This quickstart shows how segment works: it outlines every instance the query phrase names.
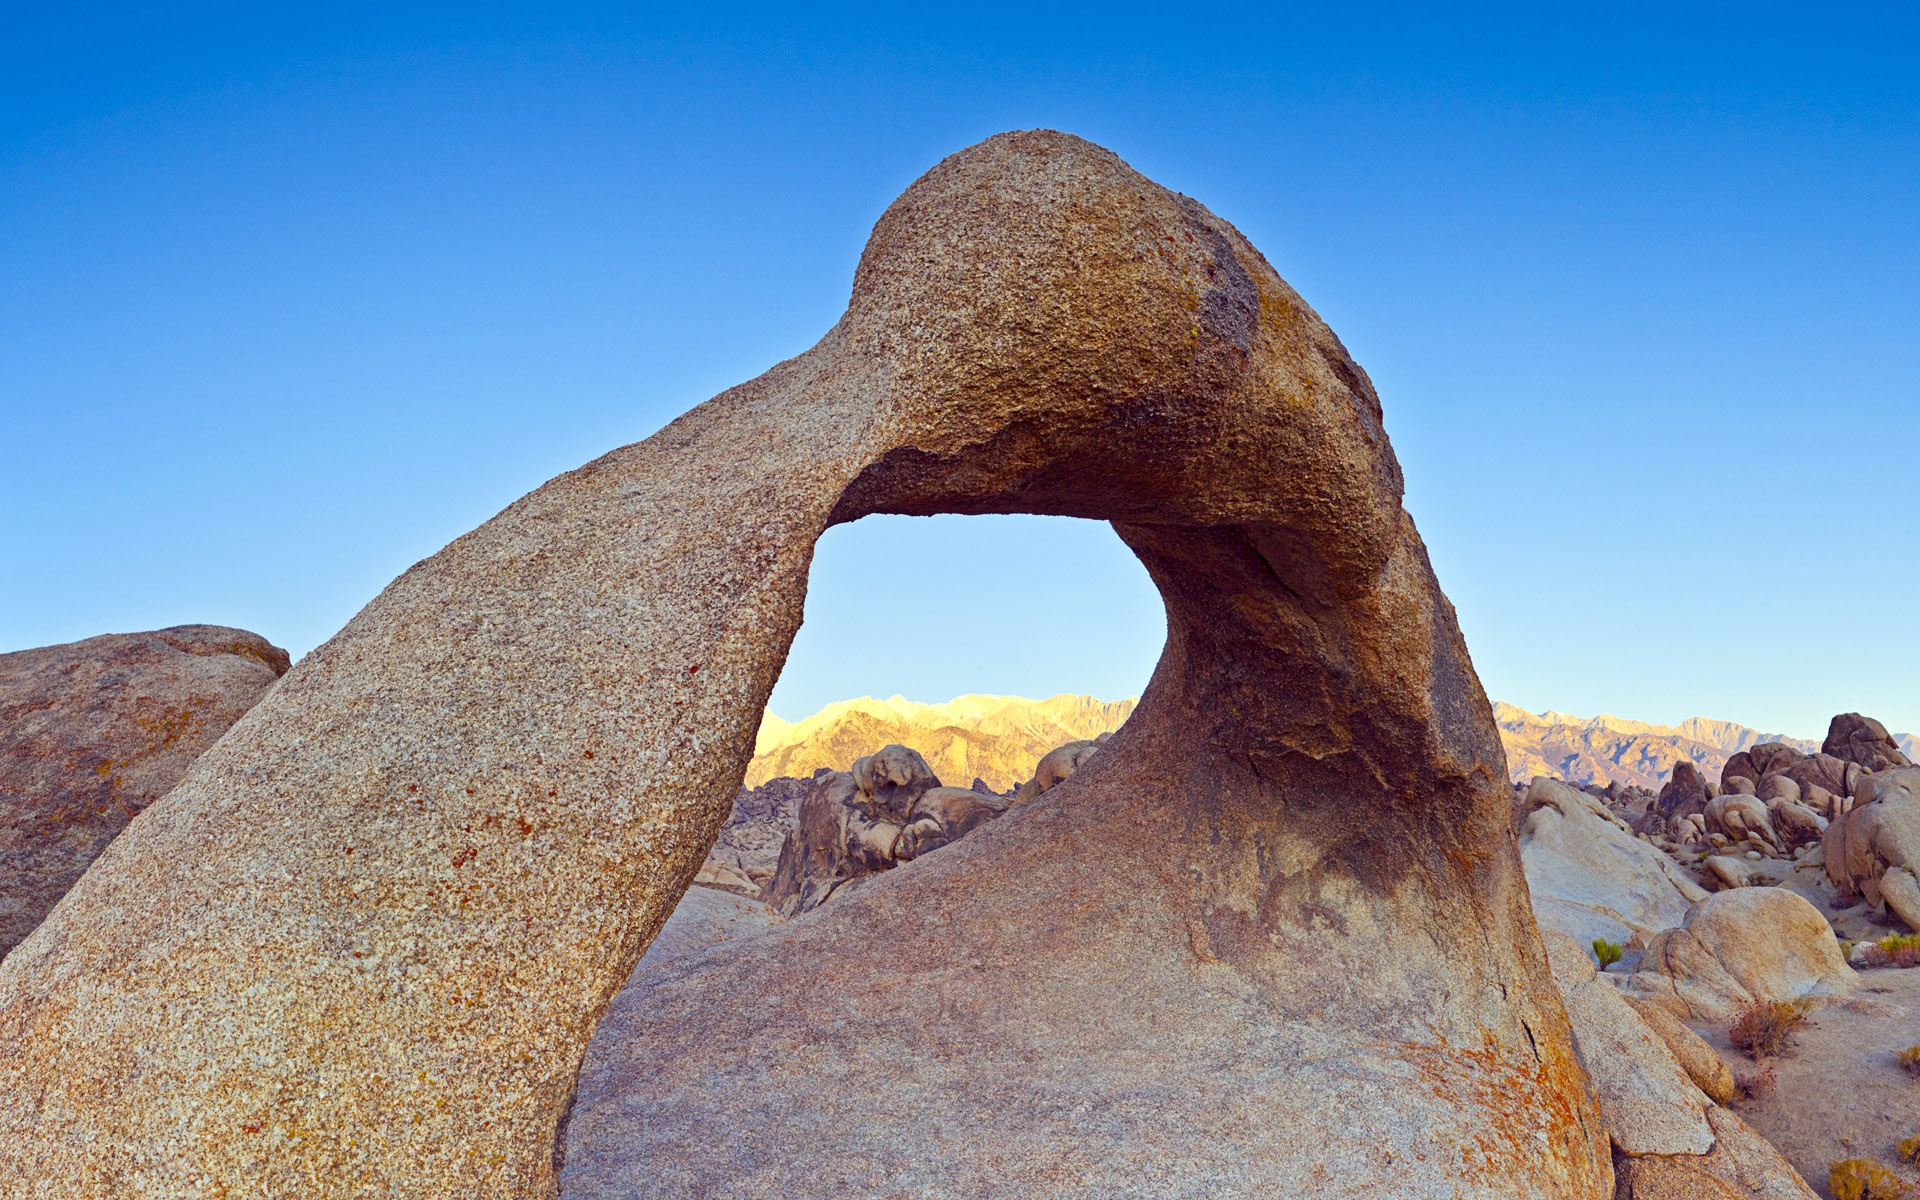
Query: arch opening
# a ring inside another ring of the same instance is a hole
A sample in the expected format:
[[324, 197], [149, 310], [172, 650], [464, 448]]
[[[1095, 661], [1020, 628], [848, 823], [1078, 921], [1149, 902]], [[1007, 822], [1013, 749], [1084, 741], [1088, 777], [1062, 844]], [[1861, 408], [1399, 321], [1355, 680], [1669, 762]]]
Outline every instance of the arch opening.
[[[657, 435], [553, 481], [403, 576], [233, 728], [167, 800], [143, 813], [28, 941], [0, 964], [0, 1027], [28, 1030], [0, 1060], [0, 1143], [33, 1147], [0, 1163], [0, 1180], [87, 1193], [133, 1169], [254, 1193], [555, 1194], [555, 1135], [594, 1023], [691, 880], [725, 817], [800, 618], [815, 541], [831, 526], [872, 514], [1031, 512], [1112, 520], [1166, 602], [1168, 641], [1133, 718], [1048, 804], [1026, 807], [734, 957], [694, 987], [670, 971], [651, 986], [629, 1105], [644, 1135], [624, 1150], [656, 1194], [871, 1195], [904, 1178], [944, 1196], [1133, 1194], [1159, 1173], [1286, 1197], [1336, 1190], [1421, 1197], [1601, 1196], [1608, 1155], [1534, 931], [1507, 826], [1509, 796], [1491, 714], [1408, 515], [1372, 388], [1331, 331], [1232, 227], [1084, 141], [1040, 132], [1005, 135], [945, 160], [909, 189], [875, 227], [844, 319], [812, 350], [694, 410]], [[1354, 1113], [1301, 1139], [1273, 1113]], [[817, 1093], [824, 1072], [859, 1103]]]

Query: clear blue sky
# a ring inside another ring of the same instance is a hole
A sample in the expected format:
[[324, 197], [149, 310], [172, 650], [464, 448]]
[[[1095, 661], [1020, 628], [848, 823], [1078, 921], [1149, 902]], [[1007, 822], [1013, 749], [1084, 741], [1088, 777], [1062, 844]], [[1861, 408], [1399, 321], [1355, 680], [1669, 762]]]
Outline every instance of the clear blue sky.
[[[1808, 734], [1843, 707], [1920, 729], [1920, 455], [1920, 22], [1912, 5], [1672, 5], [1091, 7], [893, 5], [868, 9], [412, 6], [98, 8], [7, 4], [0, 14], [0, 650], [197, 620], [245, 626], [302, 653], [329, 635], [394, 575], [536, 485], [811, 344], [839, 314], [866, 231], [890, 199], [942, 155], [1004, 128], [1050, 126], [1089, 136], [1239, 225], [1334, 326], [1379, 385], [1415, 512], [1491, 694], [1523, 705], [1671, 720], [1698, 713]], [[1137, 692], [1158, 652], [1162, 620], [1143, 575], [1103, 525], [1014, 519], [895, 520], [835, 530], [822, 546], [808, 620], [774, 704], [792, 718], [848, 694]]]

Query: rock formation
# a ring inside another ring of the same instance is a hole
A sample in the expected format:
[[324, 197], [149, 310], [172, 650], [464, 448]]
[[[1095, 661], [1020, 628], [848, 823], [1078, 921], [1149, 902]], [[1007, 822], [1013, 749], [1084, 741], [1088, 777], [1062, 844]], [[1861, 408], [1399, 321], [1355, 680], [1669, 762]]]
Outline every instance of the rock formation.
[[1807, 900], [1781, 887], [1745, 887], [1718, 893], [1692, 907], [1682, 926], [1662, 932], [1651, 941], [1633, 973], [1621, 982], [1627, 992], [1687, 1019], [1723, 1021], [1751, 1003], [1802, 1000], [1818, 1002], [1844, 998], [1857, 982], [1825, 917]]
[[1920, 932], [1920, 769], [1906, 768], [1865, 776], [1855, 806], [1831, 822], [1822, 840], [1828, 877], [1841, 889], [1865, 897], [1875, 908], [1891, 908], [1912, 929]]
[[1584, 946], [1598, 937], [1624, 945], [1645, 945], [1656, 933], [1682, 924], [1691, 905], [1709, 895], [1651, 843], [1635, 837], [1602, 801], [1566, 784], [1541, 777], [1534, 780], [1526, 793], [1518, 838], [1535, 914], [1542, 927], [1558, 930]]
[[796, 818], [783, 843], [773, 875], [761, 896], [773, 908], [787, 917], [809, 912], [872, 876], [956, 840], [1006, 811], [1007, 803], [991, 793], [943, 786], [917, 751], [892, 744], [855, 761], [850, 772], [820, 771], [798, 808]]
[[50, 918], [0, 964], [0, 1194], [550, 1196], [556, 1136], [590, 1031], [695, 873], [736, 797], [764, 705], [800, 620], [812, 544], [827, 526], [871, 513], [1049, 513], [1111, 520], [1166, 598], [1169, 642], [1136, 713], [1090, 764], [1046, 797], [808, 917], [741, 941], [694, 995], [664, 979], [648, 990], [633, 1034], [660, 1066], [620, 1098], [637, 1123], [632, 1194], [837, 1196], [901, 1189], [939, 1196], [1209, 1195], [1592, 1198], [1612, 1187], [1607, 1148], [1528, 909], [1494, 721], [1410, 518], [1373, 387], [1325, 325], [1231, 226], [1089, 144], [1051, 132], [1002, 135], [938, 164], [883, 215], [859, 265], [848, 312], [815, 348], [689, 413], [653, 437], [553, 481], [405, 574], [297, 668], [106, 851]]
[[1104, 736], [1098, 739], [1072, 741], [1051, 750], [1040, 758], [1035, 767], [1033, 776], [1018, 788], [1012, 800], [1015, 805], [1026, 803], [1068, 779], [1090, 759], [1105, 740]]
[[1681, 760], [1674, 763], [1670, 777], [1657, 796], [1654, 807], [1656, 813], [1670, 822], [1677, 822], [1691, 815], [1704, 812], [1711, 796], [1702, 775], [1691, 761]]
[[198, 757], [248, 711], [289, 667], [288, 654], [254, 634], [231, 628], [195, 625], [143, 633], [111, 635], [0, 655], [0, 804], [0, 957], [29, 934], [133, 817], [171, 790]]
[[1721, 834], [1731, 842], [1752, 841], [1765, 852], [1779, 853], [1782, 841], [1774, 828], [1767, 806], [1756, 797], [1736, 794], [1718, 796], [1708, 801], [1703, 814], [1707, 832]]
[[1776, 1149], [1720, 1105], [1731, 1096], [1732, 1078], [1709, 1046], [1682, 1024], [1625, 997], [1597, 975], [1581, 947], [1551, 930], [1545, 934], [1556, 983], [1562, 992], [1580, 1058], [1593, 1081], [1601, 1113], [1614, 1148], [1618, 1181], [1615, 1197], [1661, 1200], [1817, 1200], [1801, 1176]]
[[1913, 765], [1881, 722], [1857, 713], [1835, 715], [1821, 749], [1822, 753], [1859, 765], [1867, 774]]
[[750, 789], [742, 786], [737, 795], [732, 810], [696, 876], [696, 883], [756, 898], [775, 874], [784, 842], [795, 825], [799, 806], [811, 786], [811, 780], [777, 777]]

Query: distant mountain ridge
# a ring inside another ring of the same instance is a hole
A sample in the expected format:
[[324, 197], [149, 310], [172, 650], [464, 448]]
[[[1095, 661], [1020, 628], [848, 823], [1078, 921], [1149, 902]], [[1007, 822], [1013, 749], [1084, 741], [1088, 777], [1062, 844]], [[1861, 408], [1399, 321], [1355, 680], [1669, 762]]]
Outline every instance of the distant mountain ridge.
[[1133, 711], [1138, 700], [1103, 701], [1090, 696], [1064, 694], [1041, 701], [1011, 696], [969, 694], [938, 705], [915, 702], [898, 695], [882, 701], [867, 697], [833, 703], [799, 722], [789, 722], [768, 711], [763, 720], [745, 782], [751, 788], [779, 776], [809, 776], [819, 766], [845, 770], [855, 758], [894, 742], [920, 751], [943, 783], [966, 788], [977, 777], [1002, 793], [1029, 779], [1039, 758], [1057, 745], [1117, 729]]
[[[1005, 791], [1028, 779], [1038, 758], [1057, 745], [1117, 729], [1134, 710], [1138, 699], [1103, 701], [1086, 695], [1062, 694], [1042, 701], [1013, 696], [969, 694], [938, 705], [912, 701], [897, 695], [883, 701], [865, 697], [830, 704], [803, 720], [790, 723], [770, 711], [765, 714], [745, 783], [752, 788], [778, 776], [808, 777], [818, 768], [846, 769], [854, 759], [892, 742], [920, 751], [944, 783], [965, 787], [978, 777], [997, 791]], [[1658, 790], [1677, 759], [1691, 760], [1710, 778], [1716, 778], [1730, 755], [1764, 741], [1781, 741], [1807, 754], [1819, 750], [1819, 741], [1760, 731], [1734, 722], [1697, 717], [1669, 726], [1605, 715], [1585, 718], [1551, 710], [1537, 714], [1498, 701], [1492, 706], [1514, 781], [1542, 775], [1601, 785], [1614, 781]], [[1894, 735], [1910, 758], [1920, 761], [1920, 736]]]
[[1694, 717], [1673, 726], [1634, 721], [1609, 715], [1583, 718], [1551, 710], [1537, 714], [1497, 701], [1492, 708], [1507, 754], [1510, 777], [1520, 782], [1541, 774], [1584, 784], [1618, 782], [1658, 790], [1676, 760], [1692, 760], [1708, 778], [1716, 778], [1729, 757], [1763, 741], [1781, 741], [1806, 754], [1819, 750], [1819, 741], [1760, 731], [1734, 722]]

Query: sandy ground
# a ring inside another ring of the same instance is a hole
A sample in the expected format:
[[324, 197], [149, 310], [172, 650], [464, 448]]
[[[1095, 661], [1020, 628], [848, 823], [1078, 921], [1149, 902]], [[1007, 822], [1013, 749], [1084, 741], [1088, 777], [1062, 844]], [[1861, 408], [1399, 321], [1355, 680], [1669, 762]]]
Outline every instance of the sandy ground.
[[[1900, 1163], [1895, 1147], [1900, 1140], [1920, 1134], [1920, 1077], [1908, 1073], [1895, 1062], [1896, 1051], [1920, 1042], [1920, 969], [1860, 971], [1861, 986], [1849, 1002], [1815, 1011], [1784, 1058], [1771, 1062], [1778, 1080], [1774, 1092], [1764, 1099], [1741, 1101], [1733, 1107], [1743, 1119], [1780, 1149], [1821, 1196], [1831, 1196], [1825, 1187], [1830, 1163], [1842, 1158], [1872, 1158], [1911, 1182], [1920, 1183], [1920, 1171]], [[1729, 1045], [1724, 1026], [1694, 1026], [1739, 1073], [1756, 1065]]]

